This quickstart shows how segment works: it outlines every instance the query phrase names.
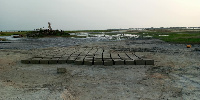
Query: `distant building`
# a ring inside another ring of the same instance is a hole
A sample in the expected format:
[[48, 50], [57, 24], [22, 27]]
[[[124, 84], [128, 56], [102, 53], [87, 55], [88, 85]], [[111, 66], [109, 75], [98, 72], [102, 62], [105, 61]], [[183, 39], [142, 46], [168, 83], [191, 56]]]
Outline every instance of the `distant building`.
[[190, 29], [200, 29], [200, 27], [187, 27]]

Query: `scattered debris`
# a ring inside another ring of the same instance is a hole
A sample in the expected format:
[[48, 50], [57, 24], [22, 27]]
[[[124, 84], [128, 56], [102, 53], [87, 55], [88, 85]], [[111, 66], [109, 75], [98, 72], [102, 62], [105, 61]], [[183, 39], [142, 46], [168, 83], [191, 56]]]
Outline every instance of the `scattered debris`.
[[191, 48], [191, 45], [187, 45], [187, 48]]
[[6, 39], [2, 38], [0, 38], [0, 41], [6, 41]]
[[14, 38], [20, 38], [24, 36], [19, 34], [15, 34], [11, 36]]

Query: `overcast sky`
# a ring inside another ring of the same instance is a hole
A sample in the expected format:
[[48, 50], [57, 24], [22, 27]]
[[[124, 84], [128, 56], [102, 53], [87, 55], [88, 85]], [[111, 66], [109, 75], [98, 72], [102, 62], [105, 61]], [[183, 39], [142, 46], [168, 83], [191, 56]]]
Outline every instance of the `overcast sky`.
[[156, 27], [185, 26], [183, 27], [192, 26], [200, 26], [200, 0], [0, 0], [0, 30], [31, 30], [43, 27], [47, 28], [48, 24], [46, 23], [51, 22], [52, 24], [52, 29], [73, 30], [100, 29], [123, 28], [127, 28], [150, 27]]

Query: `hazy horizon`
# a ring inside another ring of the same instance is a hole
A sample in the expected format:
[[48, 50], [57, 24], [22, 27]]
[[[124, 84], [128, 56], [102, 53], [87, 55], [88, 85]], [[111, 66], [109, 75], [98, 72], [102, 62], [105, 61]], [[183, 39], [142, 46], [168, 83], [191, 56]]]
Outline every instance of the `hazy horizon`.
[[125, 29], [130, 28], [136, 28], [159, 27], [200, 27], [200, 21], [199, 19], [200, 15], [200, 0], [116, 0], [57, 0], [0, 0], [0, 30], [32, 30], [38, 28], [48, 28], [48, 22], [52, 23], [52, 29], [73, 30], [93, 30], [112, 29], [121, 28]]

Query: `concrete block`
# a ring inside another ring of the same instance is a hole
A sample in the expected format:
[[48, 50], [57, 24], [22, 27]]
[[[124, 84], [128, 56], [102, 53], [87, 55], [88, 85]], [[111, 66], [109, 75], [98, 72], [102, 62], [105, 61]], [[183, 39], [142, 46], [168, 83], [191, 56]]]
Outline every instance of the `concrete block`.
[[125, 65], [124, 60], [120, 59], [112, 59], [114, 60], [114, 64], [117, 65], [124, 65], [124, 63]]
[[56, 55], [52, 57], [56, 58], [61, 58], [63, 56]]
[[101, 60], [94, 60], [94, 65], [103, 65], [103, 61]]
[[110, 58], [103, 58], [104, 62], [106, 60], [113, 60]]
[[93, 63], [94, 62], [90, 60], [86, 60], [85, 62], [84, 60], [84, 65], [92, 65]]
[[119, 53], [120, 58], [124, 60], [130, 60], [130, 58], [124, 53]]
[[146, 57], [145, 56], [140, 54], [137, 52], [135, 52], [135, 55], [140, 59], [145, 59]]
[[119, 57], [111, 57], [111, 59], [122, 59]]
[[31, 64], [39, 64], [41, 59], [43, 58], [32, 58], [30, 61]]
[[101, 57], [102, 59], [102, 55], [94, 55], [94, 57]]
[[91, 55], [94, 55], [96, 51], [91, 51], [87, 54]]
[[73, 55], [79, 55], [80, 53], [81, 52], [77, 52], [73, 53]]
[[95, 53], [95, 56], [102, 56], [102, 53]]
[[83, 60], [76, 60], [73, 62], [77, 65], [82, 65], [83, 64]]
[[69, 58], [59, 58], [58, 60], [58, 64], [62, 64], [67, 63], [67, 59]]
[[94, 57], [94, 55], [88, 55], [87, 53], [86, 57]]
[[132, 53], [126, 53], [132, 60], [139, 59], [139, 58]]
[[103, 61], [103, 59], [101, 58], [94, 58], [94, 62], [96, 60]]
[[145, 64], [148, 65], [154, 65], [154, 60], [149, 59], [145, 59]]
[[86, 60], [92, 60], [93, 62], [93, 56], [87, 56], [83, 59]]
[[67, 63], [67, 60], [58, 60], [58, 64], [63, 64]]
[[65, 56], [65, 53], [61, 53], [57, 54], [57, 56], [61, 56], [61, 58], [64, 54]]
[[103, 54], [103, 58], [111, 58], [110, 54]]
[[58, 63], [58, 59], [60, 58], [53, 58], [49, 60], [49, 64], [57, 64]]
[[55, 56], [54, 52], [50, 53], [49, 52], [48, 56], [53, 56], [51, 57]]
[[[69, 56], [73, 53], [66, 53], [62, 56]], [[66, 51], [65, 50], [65, 52], [66, 52]]]
[[132, 60], [130, 58], [122, 57], [121, 58], [121, 59], [126, 60]]
[[86, 56], [88, 54], [84, 53], [82, 53], [78, 56]]
[[137, 60], [134, 60], [136, 65], [145, 65], [145, 60], [139, 59], [135, 59]]
[[61, 57], [66, 57], [64, 58], [69, 57], [71, 56], [66, 54]]
[[46, 55], [44, 58], [53, 58], [53, 56]]
[[21, 60], [21, 63], [25, 64], [29, 64], [31, 59], [27, 59], [25, 60]]
[[74, 63], [74, 62], [77, 57], [69, 57], [67, 61], [67, 63], [72, 64], [70, 63]]
[[120, 58], [117, 53], [111, 53], [111, 58], [114, 59], [120, 59]]
[[125, 60], [125, 64], [128, 65], [135, 65], [135, 61], [133, 60]]
[[40, 64], [48, 64], [50, 59], [48, 58], [44, 58], [40, 60]]
[[113, 65], [113, 61], [111, 60], [104, 60], [104, 66], [112, 66]]
[[65, 73], [66, 73], [66, 68], [57, 68], [57, 72], [58, 74]]
[[71, 59], [68, 59], [67, 62], [69, 64], [74, 63], [75, 60]]
[[94, 53], [89, 52], [87, 55], [88, 56], [94, 56]]
[[85, 57], [86, 56], [84, 56], [78, 56], [76, 60], [82, 60], [82, 62]]
[[75, 54], [73, 54], [69, 57], [77, 57], [79, 55]]

